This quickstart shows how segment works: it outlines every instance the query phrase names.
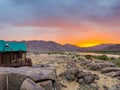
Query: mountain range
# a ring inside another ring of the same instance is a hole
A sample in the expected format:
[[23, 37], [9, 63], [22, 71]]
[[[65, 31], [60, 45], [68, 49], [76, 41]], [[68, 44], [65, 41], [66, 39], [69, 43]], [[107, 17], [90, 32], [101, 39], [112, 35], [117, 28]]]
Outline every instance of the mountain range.
[[74, 45], [68, 44], [62, 45], [58, 43], [51, 41], [45, 41], [39, 40], [41, 41], [33, 40], [31, 41], [23, 41], [26, 43], [28, 51], [120, 51], [120, 44], [102, 44], [90, 47], [85, 47], [83, 48], [84, 47], [79, 47]]

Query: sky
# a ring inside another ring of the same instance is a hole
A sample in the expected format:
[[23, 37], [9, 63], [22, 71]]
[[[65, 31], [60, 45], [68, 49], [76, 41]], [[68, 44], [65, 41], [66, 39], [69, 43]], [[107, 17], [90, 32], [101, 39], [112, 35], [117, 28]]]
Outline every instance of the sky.
[[120, 44], [120, 0], [0, 0], [0, 39], [5, 40], [10, 40], [8, 41], [15, 40], [19, 41], [24, 40], [38, 40], [53, 41], [57, 42], [61, 44], [65, 44], [67, 43], [83, 47], [94, 46], [92, 45], [103, 44]]

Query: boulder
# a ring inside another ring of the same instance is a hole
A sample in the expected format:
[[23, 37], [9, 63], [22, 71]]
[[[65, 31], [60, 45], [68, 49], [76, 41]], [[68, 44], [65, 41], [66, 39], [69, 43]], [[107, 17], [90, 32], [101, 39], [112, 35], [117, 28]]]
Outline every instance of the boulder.
[[120, 83], [117, 84], [108, 89], [109, 90], [120, 90]]
[[[0, 75], [4, 74], [2, 75], [5, 75], [5, 76], [3, 79], [2, 76], [1, 77], [0, 81], [1, 80], [5, 79], [5, 82], [0, 84], [3, 86], [0, 87], [0, 90], [2, 90], [1, 88], [6, 88], [8, 86], [9, 88], [9, 90], [20, 90], [20, 88], [21, 85], [23, 85], [23, 89], [22, 87], [21, 90], [23, 90], [25, 89], [24, 88], [28, 88], [26, 89], [25, 90], [44, 90], [39, 86], [38, 88], [38, 84], [37, 86], [36, 83], [43, 82], [47, 80], [49, 80], [53, 83], [54, 81], [54, 84], [57, 80], [55, 79], [57, 79], [56, 75], [56, 71], [54, 67], [41, 67], [39, 66], [29, 67], [25, 66], [27, 67], [20, 67], [16, 68], [10, 67], [0, 67]], [[29, 85], [32, 88], [30, 89], [29, 89]], [[6, 82], [8, 79], [8, 84]], [[49, 83], [48, 87], [50, 85]], [[34, 86], [35, 84], [35, 87], [32, 86]], [[56, 87], [58, 86], [53, 86]], [[37, 89], [32, 89], [35, 88]], [[26, 79], [27, 77], [27, 81]], [[24, 84], [23, 82], [24, 80]], [[4, 86], [2, 85], [4, 84]], [[15, 89], [16, 88], [18, 89]]]
[[91, 72], [86, 72], [80, 71], [77, 76], [77, 81], [80, 85], [82, 83], [86, 84], [90, 84], [96, 82], [94, 81], [99, 79], [99, 76], [95, 74], [89, 73]]
[[65, 73], [65, 77], [67, 80], [74, 81], [75, 79], [75, 75], [73, 74], [67, 73], [66, 75]]
[[88, 75], [84, 77], [84, 82], [87, 84], [91, 84], [94, 80], [94, 78], [92, 76]]
[[115, 67], [117, 66], [113, 63], [103, 62], [105, 63], [90, 63], [87, 65], [87, 69], [88, 68], [92, 70], [102, 70], [104, 68]]
[[83, 78], [86, 74], [85, 72], [81, 71], [80, 70], [77, 76], [77, 79], [79, 79]]
[[110, 87], [108, 87], [104, 85], [103, 84], [103, 89], [106, 90], [110, 89], [108, 88]]
[[44, 81], [39, 83], [40, 86], [42, 87], [46, 90], [53, 90], [53, 88], [52, 81], [48, 80], [49, 81]]
[[113, 77], [119, 77], [120, 75], [120, 71], [114, 71], [112, 72], [106, 73], [106, 75]]
[[51, 79], [56, 80], [56, 71], [54, 67], [21, 67], [17, 68], [7, 67], [0, 67], [0, 74], [11, 73], [22, 75], [23, 75], [30, 78], [35, 81], [37, 81], [47, 79]]
[[108, 67], [110, 68], [106, 68], [102, 69], [102, 73], [106, 73], [113, 72], [120, 71], [120, 68], [118, 67]]
[[78, 69], [72, 68], [67, 70], [64, 72], [64, 75], [66, 79], [71, 81], [75, 80], [76, 77], [79, 71]]
[[21, 86], [20, 90], [46, 90], [41, 87], [39, 86], [41, 85], [38, 85], [33, 81], [27, 78], [23, 83]]
[[96, 63], [90, 63], [92, 64], [88, 64], [87, 67], [88, 69], [93, 70], [101, 70], [102, 66], [101, 68], [101, 65], [97, 65]]
[[79, 88], [76, 89], [78, 90], [100, 90], [98, 85], [96, 84], [81, 84], [80, 83]]

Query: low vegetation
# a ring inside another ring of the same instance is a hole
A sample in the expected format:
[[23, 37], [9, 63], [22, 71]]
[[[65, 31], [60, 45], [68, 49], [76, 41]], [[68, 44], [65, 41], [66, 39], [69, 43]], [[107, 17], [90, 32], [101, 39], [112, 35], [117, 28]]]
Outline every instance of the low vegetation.
[[[85, 58], [91, 60], [95, 59], [102, 60], [114, 63], [118, 66], [120, 67], [120, 56], [119, 58], [111, 57], [107, 57], [109, 56], [102, 54], [104, 55], [84, 55]], [[72, 59], [76, 59], [81, 60], [84, 58], [81, 58], [81, 55], [74, 53], [58, 52], [49, 52], [48, 55], [57, 54], [63, 55], [67, 55], [71, 57]], [[103, 53], [107, 53], [105, 50]], [[115, 52], [111, 52], [109, 53], [113, 53]]]
[[120, 55], [120, 51], [87, 51], [90, 52], [94, 53], [93, 52], [95, 53], [106, 54], [111, 54]]
[[85, 55], [85, 58], [88, 59], [92, 60], [93, 59], [103, 60], [114, 63], [118, 66], [120, 67], [120, 57], [118, 58], [113, 57], [109, 57], [106, 55], [97, 55], [99, 56], [93, 55]]

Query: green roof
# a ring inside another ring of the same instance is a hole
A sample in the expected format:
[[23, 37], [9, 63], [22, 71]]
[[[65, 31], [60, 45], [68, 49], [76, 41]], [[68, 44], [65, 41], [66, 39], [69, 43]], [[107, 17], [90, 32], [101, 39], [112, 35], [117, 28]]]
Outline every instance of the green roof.
[[4, 52], [17, 51], [27, 51], [26, 44], [23, 42], [7, 42], [3, 40], [0, 40], [0, 52]]

